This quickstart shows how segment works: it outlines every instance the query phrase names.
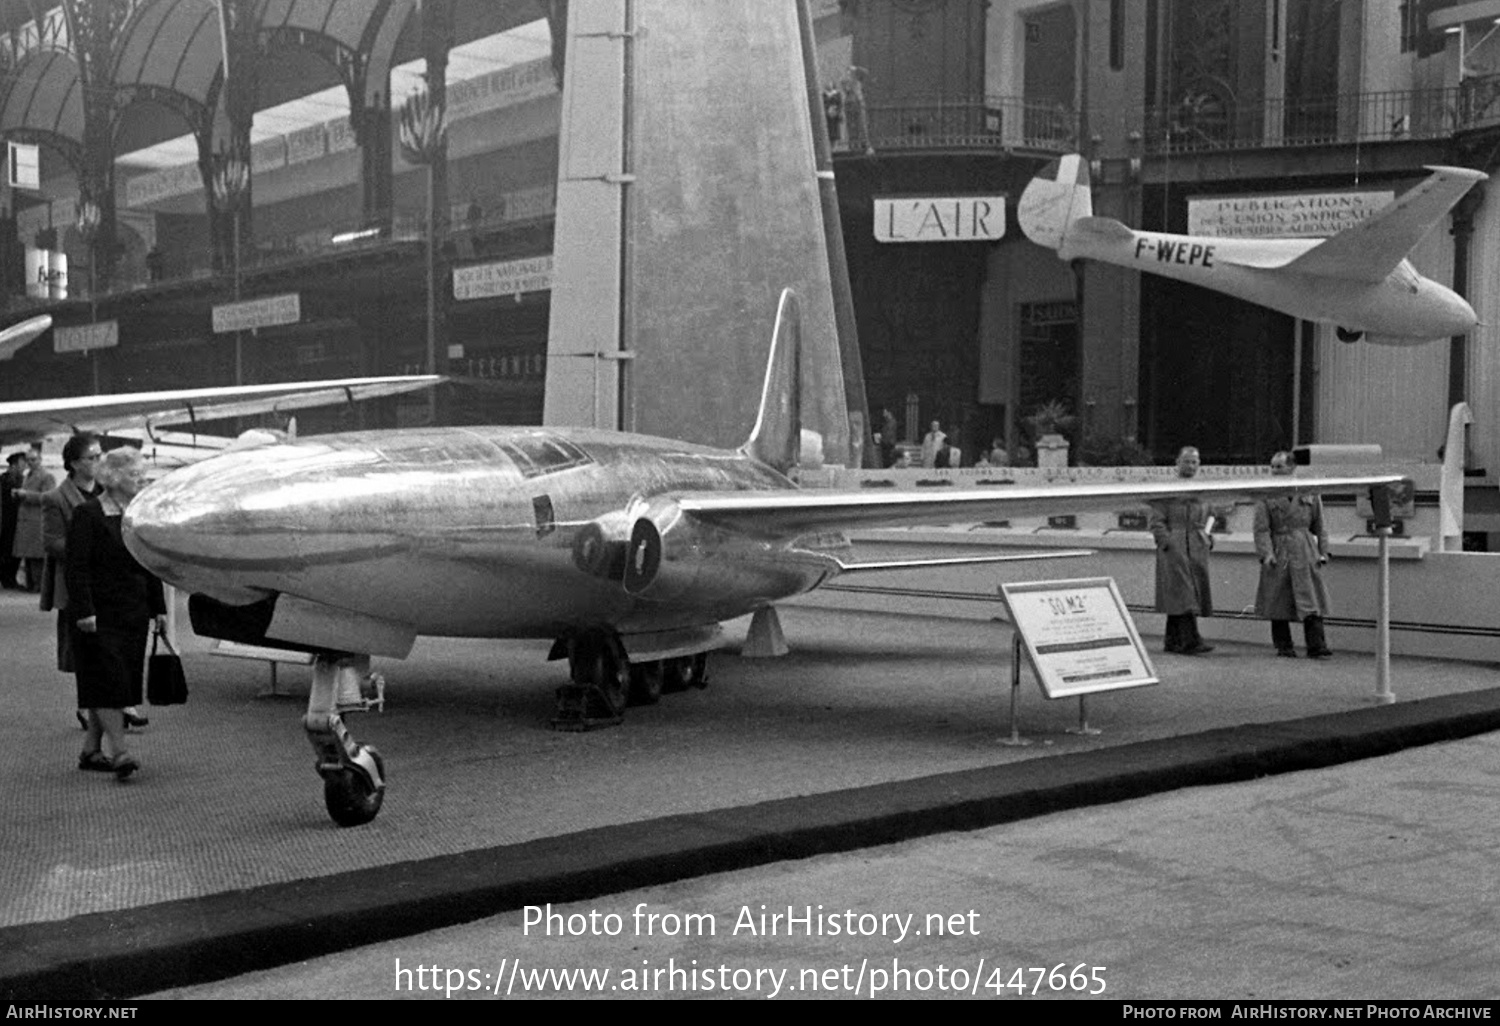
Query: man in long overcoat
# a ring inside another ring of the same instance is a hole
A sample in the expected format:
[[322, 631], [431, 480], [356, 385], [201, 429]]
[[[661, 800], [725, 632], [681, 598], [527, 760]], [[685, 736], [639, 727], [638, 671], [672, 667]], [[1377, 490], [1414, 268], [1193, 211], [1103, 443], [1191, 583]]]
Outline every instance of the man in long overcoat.
[[0, 482], [0, 586], [7, 590], [14, 590], [20, 587], [16, 579], [19, 560], [14, 556], [13, 551], [18, 513], [19, 499], [14, 493], [22, 484], [25, 458], [23, 453], [16, 452], [9, 455]]
[[[1271, 620], [1273, 642], [1280, 657], [1296, 657], [1289, 621], [1302, 620], [1308, 657], [1321, 659], [1332, 656], [1326, 642], [1323, 620], [1330, 608], [1328, 592], [1320, 569], [1328, 560], [1328, 539], [1320, 496], [1309, 494], [1295, 494], [1260, 500], [1255, 507], [1254, 540], [1261, 567], [1255, 603], [1256, 614]], [[1283, 450], [1271, 457], [1272, 474], [1289, 475], [1296, 471], [1292, 454]]]
[[[1212, 541], [1209, 531], [1209, 508], [1197, 499], [1172, 499], [1152, 502], [1149, 526], [1156, 543], [1156, 610], [1167, 614], [1164, 642], [1164, 651], [1190, 655], [1202, 654], [1214, 650], [1201, 639], [1196, 623], [1197, 615], [1208, 616], [1213, 613], [1208, 564]], [[1180, 451], [1176, 466], [1179, 477], [1188, 478], [1196, 477], [1201, 461], [1198, 449], [1188, 446]]]
[[22, 483], [13, 494], [19, 502], [16, 531], [12, 552], [24, 568], [27, 590], [35, 592], [40, 590], [45, 552], [42, 537], [42, 496], [56, 486], [56, 478], [42, 467], [41, 443], [35, 443], [25, 454], [27, 470]]

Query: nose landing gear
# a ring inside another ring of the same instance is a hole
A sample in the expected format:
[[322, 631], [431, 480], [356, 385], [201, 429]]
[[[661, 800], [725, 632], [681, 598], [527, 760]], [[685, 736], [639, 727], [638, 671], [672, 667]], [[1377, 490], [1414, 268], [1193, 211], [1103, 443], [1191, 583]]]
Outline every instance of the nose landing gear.
[[[383, 759], [373, 747], [355, 741], [342, 720], [342, 713], [383, 707], [383, 678], [369, 672], [369, 656], [319, 655], [314, 659], [312, 685], [303, 724], [316, 754], [315, 768], [324, 781], [325, 804], [332, 819], [342, 827], [362, 825], [373, 820], [382, 807], [385, 785]], [[376, 697], [366, 698], [362, 689], [366, 681], [375, 689]]]

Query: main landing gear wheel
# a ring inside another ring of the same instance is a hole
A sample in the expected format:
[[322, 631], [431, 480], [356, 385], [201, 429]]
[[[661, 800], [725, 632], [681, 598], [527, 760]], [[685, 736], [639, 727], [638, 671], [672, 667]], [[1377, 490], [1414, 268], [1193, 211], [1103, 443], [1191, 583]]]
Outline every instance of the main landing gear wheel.
[[[379, 812], [383, 802], [384, 786], [375, 786], [359, 768], [342, 768], [323, 771], [325, 804], [331, 817], [339, 826], [346, 827], [363, 825], [372, 821]], [[372, 746], [362, 746], [364, 752], [372, 758], [383, 782], [385, 776], [382, 758]]]
[[628, 698], [630, 667], [615, 637], [600, 633], [588, 633], [566, 639], [571, 683], [556, 691], [557, 705], [552, 724], [556, 730], [581, 731], [621, 724]]
[[653, 661], [640, 664], [632, 664], [630, 668], [630, 681], [629, 698], [630, 704], [638, 706], [653, 705], [659, 701], [665, 689], [665, 669], [662, 661]]
[[[575, 669], [574, 681], [589, 687], [590, 715], [601, 717], [622, 716], [628, 700], [626, 674], [608, 645], [601, 643], [590, 646], [586, 656], [581, 656]], [[578, 679], [580, 671], [584, 679]]]
[[706, 665], [708, 653], [699, 653], [692, 656], [680, 657], [664, 661], [664, 690], [673, 693], [683, 691], [690, 687], [703, 688], [707, 685]]

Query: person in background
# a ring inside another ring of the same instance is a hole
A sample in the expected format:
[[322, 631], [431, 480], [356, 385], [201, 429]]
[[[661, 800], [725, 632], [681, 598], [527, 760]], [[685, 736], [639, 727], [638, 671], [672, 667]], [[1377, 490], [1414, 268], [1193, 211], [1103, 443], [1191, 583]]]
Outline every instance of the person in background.
[[[157, 629], [165, 629], [165, 604], [162, 583], [137, 563], [123, 543], [120, 527], [124, 511], [145, 480], [140, 454], [128, 446], [107, 453], [95, 474], [104, 493], [75, 508], [68, 534], [65, 574], [69, 613], [78, 629], [74, 658], [79, 707], [87, 709], [88, 731], [79, 762], [80, 769], [110, 771], [123, 780], [139, 769], [139, 762], [126, 750], [124, 709], [141, 701], [146, 640], [154, 619]], [[106, 757], [101, 746], [106, 737], [112, 753]]]
[[[1156, 610], [1167, 614], [1164, 642], [1165, 652], [1195, 655], [1211, 652], [1214, 648], [1201, 640], [1196, 621], [1197, 616], [1211, 616], [1213, 611], [1208, 567], [1209, 553], [1212, 547], [1208, 508], [1198, 499], [1160, 499], [1150, 503], [1149, 527], [1156, 543]], [[1202, 460], [1196, 447], [1186, 446], [1179, 453], [1176, 466], [1179, 478], [1191, 478], [1197, 475]]]
[[21, 485], [24, 478], [25, 456], [21, 451], [9, 454], [4, 471], [0, 475], [0, 586], [7, 590], [19, 590], [21, 586], [15, 577], [20, 563], [13, 553], [18, 514], [19, 498], [14, 493]]
[[42, 467], [41, 442], [34, 443], [24, 454], [26, 469], [22, 484], [13, 493], [19, 502], [16, 530], [12, 553], [20, 561], [25, 573], [26, 589], [35, 593], [40, 590], [45, 552], [42, 539], [42, 497], [56, 486], [56, 478]]
[[[1264, 499], [1255, 504], [1254, 539], [1261, 566], [1255, 602], [1255, 614], [1271, 620], [1272, 639], [1278, 656], [1296, 658], [1290, 620], [1302, 620], [1308, 657], [1318, 659], [1332, 657], [1326, 642], [1323, 620], [1331, 605], [1321, 569], [1328, 561], [1328, 539], [1321, 498], [1313, 494], [1295, 494]], [[1273, 475], [1286, 476], [1296, 473], [1292, 453], [1282, 450], [1271, 457], [1270, 465]]]
[[1001, 436], [993, 437], [991, 448], [987, 457], [989, 465], [999, 467], [1010, 465], [1010, 455]]
[[930, 424], [930, 430], [923, 439], [921, 451], [921, 465], [925, 468], [932, 468], [936, 466], [936, 459], [939, 452], [946, 446], [946, 435], [941, 429], [939, 420], [933, 420]]
[[939, 447], [935, 457], [934, 464], [935, 468], [957, 468], [962, 466], [963, 458], [963, 453], [958, 441], [958, 433], [956, 430], [947, 436], [943, 444]]

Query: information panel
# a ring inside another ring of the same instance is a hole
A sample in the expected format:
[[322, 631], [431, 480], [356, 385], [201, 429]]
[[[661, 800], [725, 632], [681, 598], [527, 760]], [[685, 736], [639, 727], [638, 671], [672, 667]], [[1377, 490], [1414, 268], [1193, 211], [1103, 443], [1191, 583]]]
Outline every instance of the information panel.
[[1152, 664], [1112, 577], [1086, 579], [1004, 584], [999, 590], [1045, 696], [1052, 699], [1159, 683]]

